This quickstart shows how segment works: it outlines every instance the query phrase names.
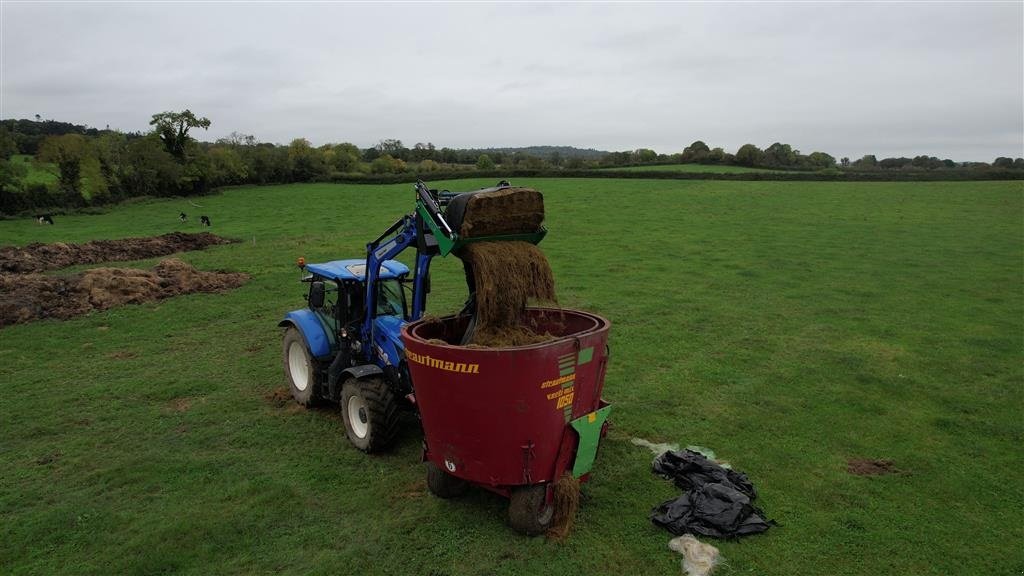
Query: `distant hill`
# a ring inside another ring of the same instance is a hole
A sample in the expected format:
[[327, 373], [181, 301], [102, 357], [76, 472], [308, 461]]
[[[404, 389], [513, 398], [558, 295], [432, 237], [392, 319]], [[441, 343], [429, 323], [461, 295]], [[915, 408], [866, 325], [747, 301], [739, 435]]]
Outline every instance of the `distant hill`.
[[568, 146], [546, 146], [510, 147], [462, 149], [458, 151], [476, 156], [483, 154], [492, 155], [498, 153], [505, 155], [512, 155], [518, 152], [549, 160], [557, 153], [562, 159], [579, 158], [586, 160], [599, 160], [609, 152], [589, 148], [585, 149]]

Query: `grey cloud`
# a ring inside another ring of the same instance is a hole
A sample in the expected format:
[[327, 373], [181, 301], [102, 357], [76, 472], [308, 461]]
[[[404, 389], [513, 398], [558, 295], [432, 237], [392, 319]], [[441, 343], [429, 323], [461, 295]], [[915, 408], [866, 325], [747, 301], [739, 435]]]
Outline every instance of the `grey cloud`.
[[163, 110], [189, 108], [214, 120], [206, 137], [215, 138], [237, 130], [277, 143], [304, 136], [315, 143], [351, 141], [365, 147], [384, 137], [454, 146], [564, 144], [617, 150], [644, 146], [671, 153], [698, 139], [733, 150], [743, 143], [787, 142], [804, 151], [823, 150], [838, 156], [928, 154], [967, 160], [990, 160], [998, 155], [1024, 155], [1024, 5], [1019, 3], [753, 4], [142, 4], [3, 3], [0, 114], [4, 117], [44, 117], [131, 130], [146, 129], [150, 114]]

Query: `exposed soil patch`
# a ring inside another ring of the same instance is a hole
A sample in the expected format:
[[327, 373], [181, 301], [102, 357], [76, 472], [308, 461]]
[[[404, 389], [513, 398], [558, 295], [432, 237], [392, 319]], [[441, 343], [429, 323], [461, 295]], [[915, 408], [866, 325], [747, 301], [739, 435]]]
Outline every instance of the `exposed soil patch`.
[[172, 411], [177, 412], [185, 412], [190, 409], [192, 405], [193, 399], [188, 397], [181, 397], [173, 400], [167, 405]]
[[847, 463], [847, 472], [853, 475], [862, 476], [869, 476], [893, 474], [901, 472], [899, 469], [895, 468], [893, 460], [859, 459], [849, 459]]
[[33, 243], [21, 248], [13, 246], [0, 246], [0, 272], [15, 273], [26, 273], [57, 269], [80, 264], [94, 264], [104, 262], [138, 260], [168, 255], [178, 252], [200, 250], [212, 245], [221, 245], [236, 242], [207, 232], [195, 233], [172, 232], [160, 236], [111, 240], [97, 240], [79, 244], [55, 243], [48, 244]]
[[62, 455], [60, 451], [56, 451], [51, 453], [41, 456], [35, 460], [37, 465], [45, 465], [50, 464], [58, 460]]
[[286, 388], [278, 388], [267, 393], [264, 397], [267, 402], [277, 408], [282, 408], [291, 403], [294, 403], [290, 391]]
[[68, 277], [58, 277], [39, 274], [0, 274], [0, 327], [47, 318], [67, 319], [97, 310], [104, 310], [126, 304], [137, 304], [195, 292], [218, 292], [238, 287], [250, 279], [247, 274], [239, 273], [199, 271], [181, 260], [165, 259], [151, 270], [110, 268], [96, 268]]
[[108, 358], [117, 360], [121, 360], [134, 358], [138, 355], [136, 353], [129, 351], [116, 351], [107, 355]]

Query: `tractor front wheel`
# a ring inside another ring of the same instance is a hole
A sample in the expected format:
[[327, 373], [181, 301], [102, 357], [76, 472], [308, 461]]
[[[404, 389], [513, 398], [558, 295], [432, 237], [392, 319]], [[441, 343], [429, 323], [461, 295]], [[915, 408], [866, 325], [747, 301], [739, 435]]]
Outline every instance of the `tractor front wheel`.
[[398, 414], [396, 401], [393, 392], [381, 378], [368, 378], [360, 380], [349, 380], [344, 383], [341, 393], [340, 403], [347, 436], [352, 444], [358, 449], [368, 453], [380, 452], [388, 448], [393, 440], [397, 427]]
[[283, 343], [283, 363], [291, 394], [296, 402], [304, 406], [309, 406], [314, 403], [316, 390], [319, 385], [319, 375], [315, 365], [308, 351], [302, 334], [295, 327], [290, 327], [284, 332]]
[[468, 483], [464, 480], [452, 475], [432, 462], [426, 462], [427, 474], [427, 487], [431, 493], [440, 498], [446, 499], [458, 497], [465, 493], [468, 487]]
[[515, 487], [510, 494], [509, 515], [509, 523], [514, 530], [529, 536], [544, 534], [551, 525], [553, 517], [553, 505], [547, 501], [547, 485], [543, 484]]

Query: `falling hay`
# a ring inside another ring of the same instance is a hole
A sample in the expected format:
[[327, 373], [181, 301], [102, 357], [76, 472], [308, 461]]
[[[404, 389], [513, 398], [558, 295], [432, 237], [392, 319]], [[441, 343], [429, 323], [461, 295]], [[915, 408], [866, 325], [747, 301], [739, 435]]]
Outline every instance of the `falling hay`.
[[553, 512], [552, 523], [546, 534], [549, 539], [560, 541], [566, 539], [574, 524], [579, 505], [579, 481], [569, 473], [565, 473], [553, 486]]
[[552, 303], [556, 301], [553, 274], [546, 258], [537, 246], [521, 241], [504, 241], [500, 242], [480, 242], [467, 245], [460, 255], [469, 265], [475, 287], [476, 309], [476, 328], [469, 343], [490, 347], [526, 345], [548, 341], [554, 338], [549, 334], [539, 334], [524, 322], [524, 314], [530, 301]]

